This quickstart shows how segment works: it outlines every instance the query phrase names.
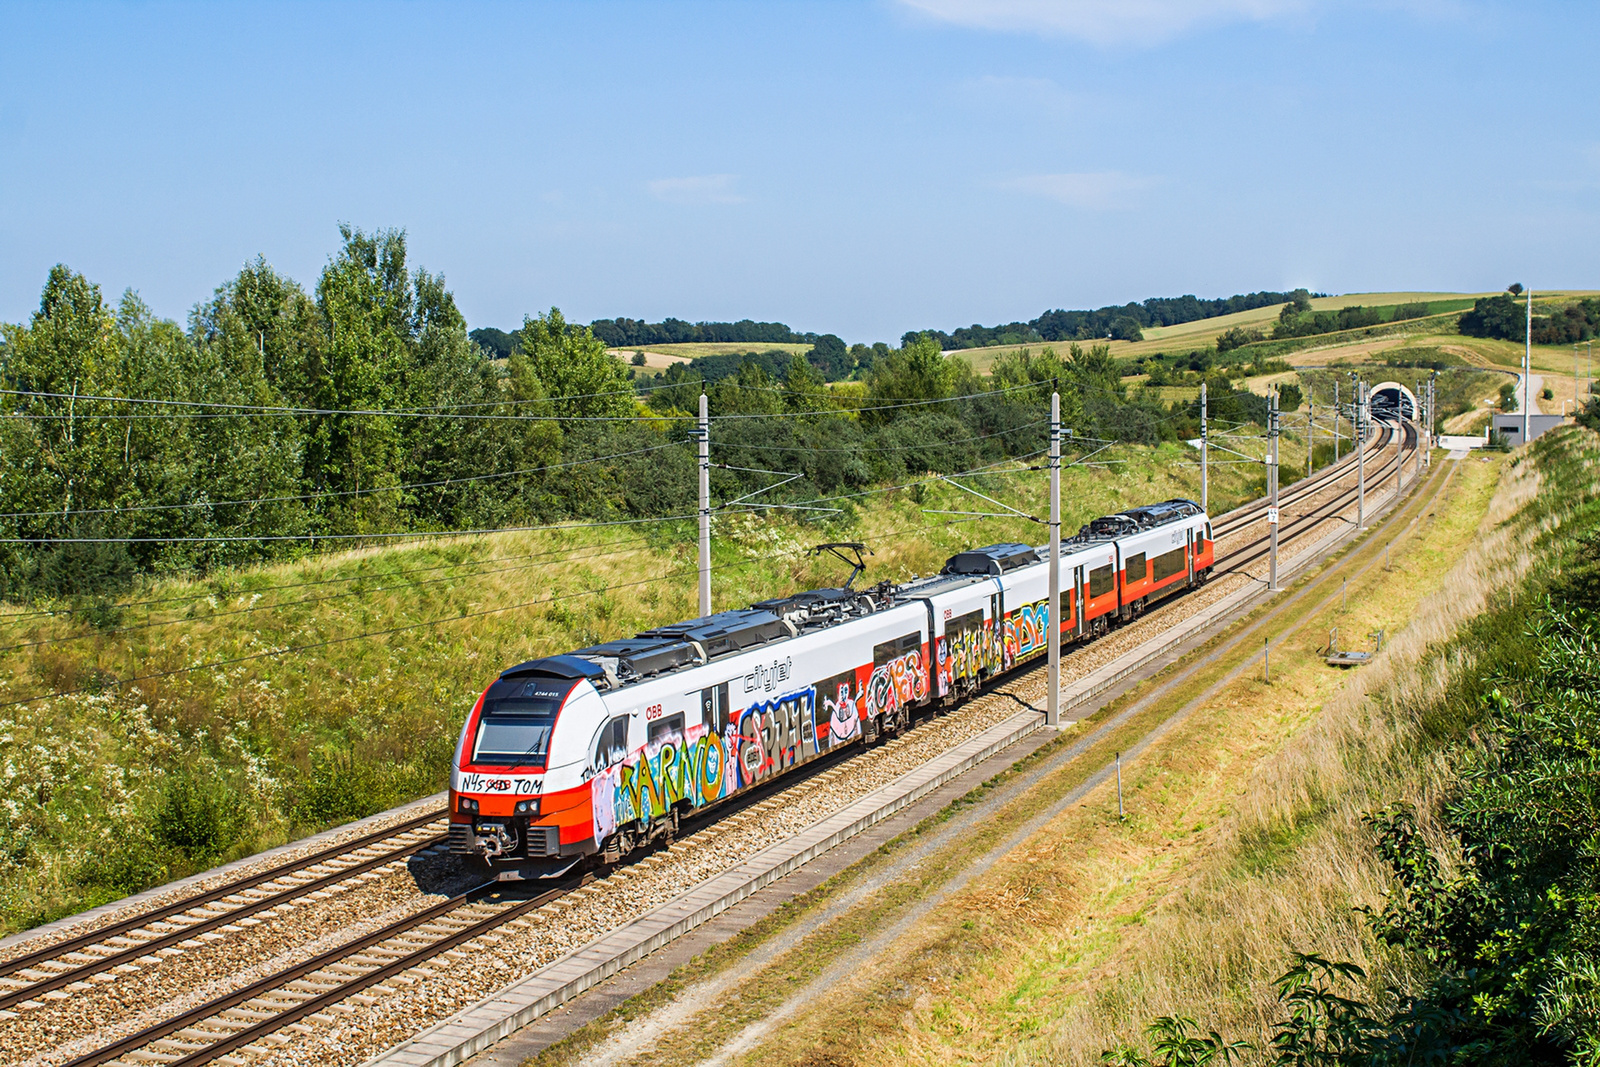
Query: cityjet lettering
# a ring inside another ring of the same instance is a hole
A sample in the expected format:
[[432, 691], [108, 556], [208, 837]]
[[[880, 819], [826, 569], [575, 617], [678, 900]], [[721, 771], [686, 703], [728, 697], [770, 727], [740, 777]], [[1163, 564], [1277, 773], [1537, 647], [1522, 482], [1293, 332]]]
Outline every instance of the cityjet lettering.
[[771, 691], [789, 680], [792, 670], [792, 658], [786, 658], [781, 661], [774, 661], [770, 666], [758, 665], [743, 678], [743, 691], [747, 693], [758, 691]]

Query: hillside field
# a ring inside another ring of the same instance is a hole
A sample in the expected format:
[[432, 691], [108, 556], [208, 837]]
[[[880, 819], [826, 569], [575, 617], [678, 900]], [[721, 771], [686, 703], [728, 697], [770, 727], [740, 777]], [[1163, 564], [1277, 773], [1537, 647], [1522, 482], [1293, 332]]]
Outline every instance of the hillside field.
[[[20, 929], [441, 789], [462, 717], [488, 680], [509, 664], [606, 640], [696, 614], [694, 527], [678, 522], [460, 537], [333, 553], [194, 579], [155, 579], [115, 601], [48, 602], [0, 607], [0, 646], [9, 654], [0, 683], [0, 782], [5, 797], [0, 832], [0, 933]], [[824, 541], [862, 540], [873, 550], [863, 582], [931, 573], [953, 552], [976, 543], [1044, 540], [1043, 526], [1014, 517], [933, 477], [892, 492], [873, 491], [839, 503], [841, 513], [804, 521], [782, 512], [721, 516], [714, 522], [714, 606], [734, 607], [792, 590], [840, 583], [848, 573], [831, 557], [809, 558], [807, 547]], [[1198, 496], [1197, 456], [1186, 445], [1119, 446], [1063, 473], [1064, 522], [1068, 531], [1097, 514], [1173, 496]], [[1034, 515], [1048, 514], [1044, 473], [1011, 465], [965, 481]], [[1210, 479], [1214, 511], [1261, 493], [1259, 467], [1217, 464]], [[1305, 462], [1290, 436], [1282, 459], [1291, 472]]]

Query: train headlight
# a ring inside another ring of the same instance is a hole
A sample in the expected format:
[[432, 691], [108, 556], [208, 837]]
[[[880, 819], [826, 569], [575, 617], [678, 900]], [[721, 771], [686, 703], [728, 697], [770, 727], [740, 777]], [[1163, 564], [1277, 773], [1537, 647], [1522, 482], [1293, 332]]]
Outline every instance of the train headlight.
[[462, 796], [458, 797], [457, 806], [458, 812], [465, 814], [474, 814], [478, 811], [479, 805], [477, 800], [470, 797]]
[[538, 811], [538, 803], [537, 799], [526, 799], [515, 802], [514, 814], [527, 815], [537, 815]]

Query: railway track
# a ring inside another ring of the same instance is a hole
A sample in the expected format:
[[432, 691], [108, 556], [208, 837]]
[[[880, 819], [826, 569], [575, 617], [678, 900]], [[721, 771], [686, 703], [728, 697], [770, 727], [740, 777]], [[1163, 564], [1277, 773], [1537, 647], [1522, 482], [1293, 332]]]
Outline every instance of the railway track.
[[[384, 984], [478, 938], [539, 917], [535, 914], [594, 881], [590, 875], [565, 881], [529, 896], [486, 883], [411, 913], [364, 934], [71, 1059], [68, 1067], [159, 1062], [186, 1065], [206, 1063], [242, 1050], [265, 1051], [276, 1032], [311, 1015], [327, 1022], [343, 1002], [366, 991], [384, 992]], [[0, 994], [0, 1007], [11, 1011], [127, 963], [307, 895], [442, 842], [433, 824], [442, 823], [446, 813], [437, 809], [390, 827], [171, 903], [159, 909], [21, 955], [3, 963], [13, 987]], [[1351, 506], [1353, 484], [1280, 526], [1281, 544], [1292, 543]], [[772, 782], [772, 789], [751, 793], [739, 807], [716, 812], [721, 820], [746, 807], [765, 804], [846, 760], [846, 752], [830, 760], [818, 760], [802, 774]], [[1279, 507], [1292, 506], [1333, 489], [1355, 469], [1348, 459], [1290, 487]], [[1368, 492], [1376, 492], [1417, 447], [1416, 434], [1406, 426], [1390, 459], [1369, 480]], [[1218, 560], [1222, 574], [1237, 571], [1265, 553], [1266, 535], [1234, 548]], [[1215, 526], [1219, 537], [1235, 534], [1259, 520], [1266, 504], [1257, 502], [1224, 516]], [[1379, 457], [1395, 440], [1395, 429], [1386, 426], [1372, 445]], [[1021, 678], [1012, 678], [989, 692], [1005, 696]], [[61, 958], [73, 955], [91, 957], [67, 962]]]

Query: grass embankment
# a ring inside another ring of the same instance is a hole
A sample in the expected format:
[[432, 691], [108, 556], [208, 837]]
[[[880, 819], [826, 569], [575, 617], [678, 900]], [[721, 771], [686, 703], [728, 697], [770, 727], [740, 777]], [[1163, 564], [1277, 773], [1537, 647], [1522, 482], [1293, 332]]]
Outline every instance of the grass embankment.
[[[463, 538], [351, 551], [193, 580], [159, 580], [116, 603], [13, 605], [0, 614], [0, 791], [0, 933], [23, 928], [442, 788], [461, 718], [485, 683], [506, 665], [631, 633], [696, 614], [694, 530], [682, 523]], [[874, 550], [864, 582], [934, 572], [948, 555], [973, 543], [1042, 539], [1041, 527], [1022, 519], [974, 517], [1001, 511], [985, 501], [935, 482], [838, 504], [845, 513], [799, 522], [792, 512], [716, 519], [713, 588], [717, 607], [741, 606], [785, 591], [840, 582], [846, 574], [833, 558], [808, 559], [805, 547], [828, 540], [863, 540]], [[1069, 466], [1062, 477], [1068, 529], [1097, 514], [1176, 495], [1199, 495], [1193, 449], [1170, 444], [1156, 449], [1120, 447], [1096, 456], [1106, 466]], [[1047, 508], [1045, 476], [1038, 470], [966, 478], [971, 486], [1038, 516]], [[1211, 498], [1218, 510], [1261, 493], [1259, 467], [1219, 466], [1212, 472]]]
[[[798, 939], [768, 965], [738, 979], [739, 996], [708, 1007], [638, 1056], [656, 1065], [696, 1062], [737, 1036], [770, 1026], [748, 1058], [785, 1063], [1097, 1062], [1099, 1051], [1134, 1036], [1156, 1015], [1179, 1010], [1235, 1034], [1259, 1033], [1278, 1008], [1271, 982], [1293, 947], [1364, 961], [1378, 978], [1404, 985], [1349, 908], [1380, 901], [1381, 873], [1358, 813], [1402, 795], [1426, 801], [1447, 774], [1438, 743], [1463, 727], [1450, 696], [1483, 661], [1503, 616], [1472, 622], [1530, 566], [1536, 524], [1508, 521], [1539, 487], [1537, 475], [1523, 465], [1496, 486], [1507, 459], [1461, 463], [1452, 486], [1408, 537], [1383, 527], [1351, 559], [1368, 570], [1350, 585], [1346, 610], [1332, 581], [1273, 622], [1274, 633], [1298, 623], [1293, 637], [1274, 648], [1270, 687], [1251, 669], [1123, 768], [1129, 816], [1118, 821], [1112, 787], [1103, 784], [1012, 848], [1006, 840], [1017, 828], [1057, 804], [1174, 710], [1235, 667], [1240, 654], [1215, 657], [1175, 695], [1133, 715], [1081, 759], [1054, 772], [827, 922], [818, 921], [834, 903], [918, 841], [914, 834], [767, 924], [766, 936]], [[1378, 661], [1352, 676], [1325, 667], [1316, 651], [1336, 624], [1348, 648], [1381, 626], [1394, 637]], [[677, 978], [677, 988], [735, 963], [756, 937], [717, 949]], [[577, 1062], [614, 1021], [542, 1056], [542, 1063]], [[1383, 544], [1393, 540], [1389, 570], [1381, 566]]]

